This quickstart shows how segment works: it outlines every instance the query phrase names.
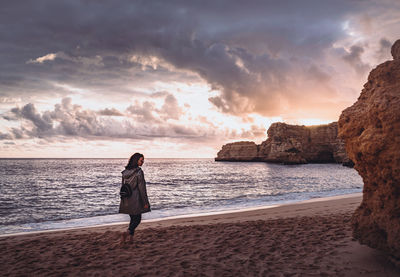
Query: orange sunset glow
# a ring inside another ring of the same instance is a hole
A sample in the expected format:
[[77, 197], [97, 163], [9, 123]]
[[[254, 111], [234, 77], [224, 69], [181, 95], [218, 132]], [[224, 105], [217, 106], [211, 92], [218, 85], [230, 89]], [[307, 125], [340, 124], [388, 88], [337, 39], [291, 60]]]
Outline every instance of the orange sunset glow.
[[370, 70], [380, 63], [390, 58], [390, 46], [400, 35], [400, 3], [396, 1], [369, 1], [294, 1], [280, 5], [266, 1], [251, 3], [228, 2], [224, 6], [213, 2], [207, 5], [188, 2], [184, 5], [173, 2], [125, 2], [119, 6], [105, 3], [73, 1], [41, 5], [26, 3], [2, 4], [1, 28], [0, 103], [0, 157], [127, 157], [131, 152], [138, 151], [149, 157], [214, 157], [222, 144], [234, 141], [245, 140], [260, 142], [266, 139], [268, 127], [275, 122], [305, 125], [316, 125], [337, 121], [341, 111], [356, 101]]

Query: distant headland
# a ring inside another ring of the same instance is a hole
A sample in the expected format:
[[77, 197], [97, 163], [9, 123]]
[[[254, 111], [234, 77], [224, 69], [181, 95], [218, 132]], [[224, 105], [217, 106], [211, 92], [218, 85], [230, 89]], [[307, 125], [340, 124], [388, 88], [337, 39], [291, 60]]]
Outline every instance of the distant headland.
[[231, 143], [222, 146], [222, 148], [217, 154], [215, 161], [259, 161], [288, 164], [323, 163], [342, 163], [343, 165], [352, 166], [352, 162], [348, 157], [345, 150], [344, 143], [338, 136], [338, 126], [337, 122], [324, 125], [311, 126], [297, 125], [291, 125], [284, 123], [277, 122], [272, 124], [267, 132], [268, 138], [259, 145], [250, 141], [243, 141]]

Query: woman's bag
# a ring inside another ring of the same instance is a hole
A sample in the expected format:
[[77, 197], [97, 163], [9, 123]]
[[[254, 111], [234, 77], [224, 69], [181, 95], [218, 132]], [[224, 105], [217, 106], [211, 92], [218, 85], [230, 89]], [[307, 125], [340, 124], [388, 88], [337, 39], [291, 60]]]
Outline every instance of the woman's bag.
[[132, 194], [132, 189], [130, 185], [130, 184], [123, 183], [120, 189], [120, 197], [123, 198], [129, 198]]

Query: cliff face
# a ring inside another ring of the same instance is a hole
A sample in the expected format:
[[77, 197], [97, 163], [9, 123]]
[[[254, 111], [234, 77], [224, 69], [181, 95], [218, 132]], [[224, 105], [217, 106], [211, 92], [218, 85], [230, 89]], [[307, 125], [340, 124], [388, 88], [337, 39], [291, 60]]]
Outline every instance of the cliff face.
[[244, 141], [240, 142], [231, 143], [224, 145], [217, 155], [216, 161], [256, 161], [258, 158], [258, 148], [260, 147], [253, 142], [247, 141]]
[[313, 126], [308, 127], [304, 126], [289, 125], [284, 123], [273, 123], [268, 130], [268, 139], [258, 146], [253, 142], [245, 142], [231, 143], [223, 146], [221, 151], [217, 155], [216, 161], [262, 161], [289, 164], [316, 163], [348, 163], [349, 161], [344, 149], [344, 144], [341, 140], [337, 138], [337, 124], [335, 122], [327, 125]]
[[392, 46], [393, 61], [388, 61], [378, 66], [372, 70], [357, 102], [342, 112], [339, 122], [339, 136], [345, 140], [347, 152], [355, 164], [355, 168], [363, 178], [364, 184], [362, 203], [353, 216], [352, 220], [354, 235], [361, 243], [376, 248], [383, 249], [400, 260], [400, 119], [400, 39]]

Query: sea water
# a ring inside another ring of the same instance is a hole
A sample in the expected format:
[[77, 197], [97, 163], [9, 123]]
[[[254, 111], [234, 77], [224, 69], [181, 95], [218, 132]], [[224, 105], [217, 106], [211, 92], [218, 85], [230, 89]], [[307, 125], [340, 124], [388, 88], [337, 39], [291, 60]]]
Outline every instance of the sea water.
[[[199, 214], [225, 211], [295, 202], [321, 197], [333, 196], [361, 192], [363, 184], [361, 178], [355, 170], [338, 164], [324, 164], [284, 165], [259, 162], [216, 162], [212, 159], [146, 159], [143, 166], [152, 212], [144, 214], [144, 220], [163, 218], [173, 216]], [[4, 234], [74, 227], [82, 227], [129, 221], [129, 215], [118, 214], [119, 202], [119, 190], [121, 183], [121, 172], [127, 163], [127, 159], [0, 159], [0, 234]]]

